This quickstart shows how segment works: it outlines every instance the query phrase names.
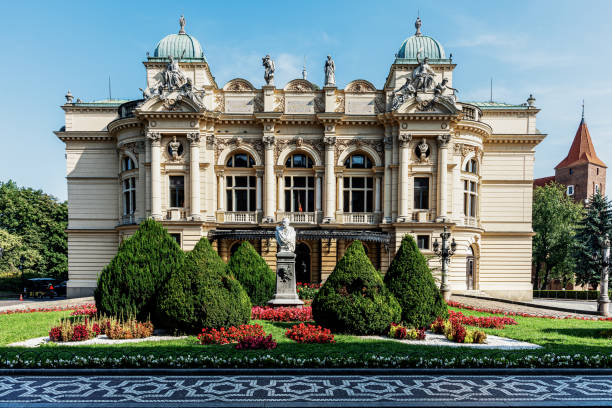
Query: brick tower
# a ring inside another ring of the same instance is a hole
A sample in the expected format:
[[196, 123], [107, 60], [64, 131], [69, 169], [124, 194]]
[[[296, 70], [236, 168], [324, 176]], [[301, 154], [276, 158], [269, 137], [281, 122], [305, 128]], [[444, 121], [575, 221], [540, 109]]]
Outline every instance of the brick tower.
[[584, 117], [584, 109], [583, 111], [582, 118], [567, 157], [558, 164], [555, 168], [555, 180], [556, 182], [567, 186], [567, 194], [572, 196], [576, 202], [583, 202], [598, 191], [605, 195], [606, 177], [606, 165], [597, 157]]

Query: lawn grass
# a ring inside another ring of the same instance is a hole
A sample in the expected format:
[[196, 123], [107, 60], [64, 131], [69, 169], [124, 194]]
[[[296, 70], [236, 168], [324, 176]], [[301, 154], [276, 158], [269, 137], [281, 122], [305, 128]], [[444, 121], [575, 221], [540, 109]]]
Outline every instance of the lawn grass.
[[[60, 344], [48, 344], [35, 349], [16, 347], [6, 347], [9, 343], [48, 335], [49, 329], [63, 317], [69, 316], [71, 311], [0, 315], [0, 361], [18, 356], [38, 359], [57, 358], [69, 359], [77, 356], [116, 357], [142, 355], [165, 356], [205, 356], [229, 358], [270, 355], [274, 360], [289, 356], [295, 358], [327, 357], [352, 358], [358, 361], [365, 356], [372, 355], [391, 357], [411, 357], [429, 359], [458, 359], [476, 357], [506, 358], [516, 362], [529, 355], [543, 356], [548, 353], [560, 355], [612, 355], [612, 340], [599, 337], [601, 330], [612, 329], [612, 322], [569, 319], [554, 319], [513, 317], [519, 324], [501, 329], [483, 329], [487, 333], [542, 345], [543, 349], [531, 350], [498, 350], [409, 345], [382, 339], [366, 339], [349, 335], [335, 334], [336, 344], [299, 344], [285, 337], [285, 331], [295, 323], [260, 321], [252, 321], [263, 326], [266, 333], [271, 334], [278, 343], [277, 348], [272, 350], [235, 350], [234, 345], [200, 345], [195, 335], [182, 339], [166, 341], [103, 345], [64, 346]], [[450, 308], [468, 315], [486, 316], [491, 314], [461, 309]]]

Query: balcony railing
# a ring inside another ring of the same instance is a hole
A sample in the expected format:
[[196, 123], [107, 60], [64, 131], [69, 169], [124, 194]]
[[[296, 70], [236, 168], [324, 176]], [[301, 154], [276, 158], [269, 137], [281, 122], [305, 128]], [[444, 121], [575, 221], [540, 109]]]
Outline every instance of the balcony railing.
[[122, 216], [120, 221], [120, 225], [129, 225], [136, 224], [139, 222], [138, 221], [135, 214], [127, 214], [129, 215], [124, 215]]
[[380, 215], [373, 213], [343, 213], [341, 218], [343, 223], [348, 224], [376, 224], [380, 222]]
[[166, 211], [166, 220], [175, 221], [181, 221], [186, 220], [187, 215], [185, 210], [179, 209], [169, 209], [167, 210]]
[[257, 223], [258, 218], [257, 216], [257, 212], [225, 212], [223, 215], [223, 222], [232, 223], [253, 223], [253, 224]]
[[279, 221], [286, 217], [289, 219], [290, 223], [303, 224], [316, 224], [318, 221], [318, 213], [314, 212], [278, 212], [277, 215], [277, 220]]
[[479, 223], [478, 219], [474, 217], [464, 217], [463, 219], [463, 223], [465, 226], [478, 227]]

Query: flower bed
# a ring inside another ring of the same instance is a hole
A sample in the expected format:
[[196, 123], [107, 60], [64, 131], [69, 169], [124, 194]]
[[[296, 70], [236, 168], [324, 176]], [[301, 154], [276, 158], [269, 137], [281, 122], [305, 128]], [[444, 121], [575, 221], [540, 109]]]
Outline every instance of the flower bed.
[[464, 316], [461, 312], [457, 312], [450, 310], [449, 315], [450, 319], [456, 319], [462, 324], [471, 326], [475, 326], [483, 328], [490, 328], [503, 329], [507, 325], [517, 325], [517, 321], [509, 317], [489, 316], [482, 317], [470, 316]]
[[150, 337], [153, 332], [153, 326], [151, 322], [139, 322], [134, 319], [129, 319], [125, 321], [121, 321], [113, 318], [105, 318], [95, 319], [85, 318], [82, 320], [73, 321], [69, 319], [65, 319], [61, 321], [60, 325], [53, 327], [49, 332], [49, 337], [52, 342], [84, 341], [91, 339], [99, 335], [104, 334], [111, 339], [122, 339], [143, 338]]
[[202, 345], [211, 344], [221, 344], [238, 343], [243, 339], [247, 337], [264, 337], [266, 335], [263, 329], [259, 324], [249, 325], [244, 324], [237, 327], [233, 326], [228, 328], [214, 329], [204, 328], [198, 336], [198, 339]]
[[60, 306], [48, 307], [34, 308], [20, 309], [8, 310], [0, 311], [0, 315], [13, 314], [19, 314], [41, 312], [50, 312], [65, 311], [95, 308], [95, 304], [90, 304], [75, 305], [65, 306]]
[[446, 302], [448, 306], [469, 310], [486, 313], [507, 315], [508, 316], [515, 316], [535, 318], [558, 319], [566, 320], [564, 319], [589, 320], [612, 321], [612, 317], [593, 317], [569, 316], [571, 315], [563, 316], [541, 315], [537, 315], [526, 313], [508, 311], [501, 309], [496, 309], [480, 308], [467, 305], [454, 301], [450, 300]]
[[312, 308], [308, 306], [306, 307], [281, 307], [275, 308], [267, 306], [265, 307], [256, 306], [252, 308], [251, 317], [254, 320], [282, 321], [308, 321], [313, 320], [312, 315]]
[[85, 306], [76, 309], [69, 315], [74, 316], [87, 316], [92, 317], [96, 315], [97, 313], [97, 308], [94, 306]]
[[451, 317], [449, 320], [444, 320], [439, 318], [431, 324], [431, 329], [434, 333], [443, 334], [450, 340], [459, 343], [474, 343], [481, 344], [485, 342], [487, 337], [483, 331], [477, 330], [467, 329], [464, 327], [459, 319]]
[[426, 339], [425, 328], [418, 329], [412, 328], [407, 328], [401, 325], [396, 323], [392, 323], [389, 329], [388, 336], [392, 338], [399, 339], [424, 340]]
[[310, 324], [301, 323], [301, 324], [292, 326], [291, 328], [286, 331], [285, 336], [299, 343], [335, 343], [334, 336], [329, 329], [322, 328], [321, 326], [317, 326]]
[[315, 296], [319, 290], [322, 284], [307, 283], [303, 283], [297, 282], [296, 286], [298, 295], [302, 300], [312, 300]]
[[271, 334], [265, 337], [263, 336], [248, 336], [241, 339], [235, 347], [235, 348], [239, 350], [260, 349], [264, 349], [268, 350], [273, 349], [277, 347], [277, 342], [273, 339]]

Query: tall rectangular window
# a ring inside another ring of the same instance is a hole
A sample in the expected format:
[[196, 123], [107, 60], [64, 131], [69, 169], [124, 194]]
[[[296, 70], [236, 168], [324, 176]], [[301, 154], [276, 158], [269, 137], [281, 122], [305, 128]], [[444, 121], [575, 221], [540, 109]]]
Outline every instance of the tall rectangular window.
[[373, 212], [373, 177], [344, 177], [343, 206], [344, 212], [348, 213], [363, 212]]
[[468, 217], [476, 217], [477, 207], [477, 183], [473, 181], [464, 180], [464, 215]]
[[429, 178], [425, 177], [414, 177], [414, 209], [429, 209]]
[[287, 212], [314, 212], [314, 190], [315, 188], [314, 177], [296, 176], [285, 176], [285, 208]]
[[129, 178], [124, 180], [123, 181], [123, 215], [134, 215], [136, 208], [136, 195], [135, 178]]
[[430, 239], [429, 235], [417, 235], [417, 247], [420, 249], [429, 249], [430, 247]]
[[185, 190], [184, 181], [184, 176], [170, 176], [170, 189], [169, 193], [170, 197], [170, 207], [176, 208], [177, 207], [184, 207], [184, 188]]
[[226, 179], [227, 186], [226, 190], [227, 202], [227, 211], [255, 211], [256, 203], [256, 176], [228, 176]]

